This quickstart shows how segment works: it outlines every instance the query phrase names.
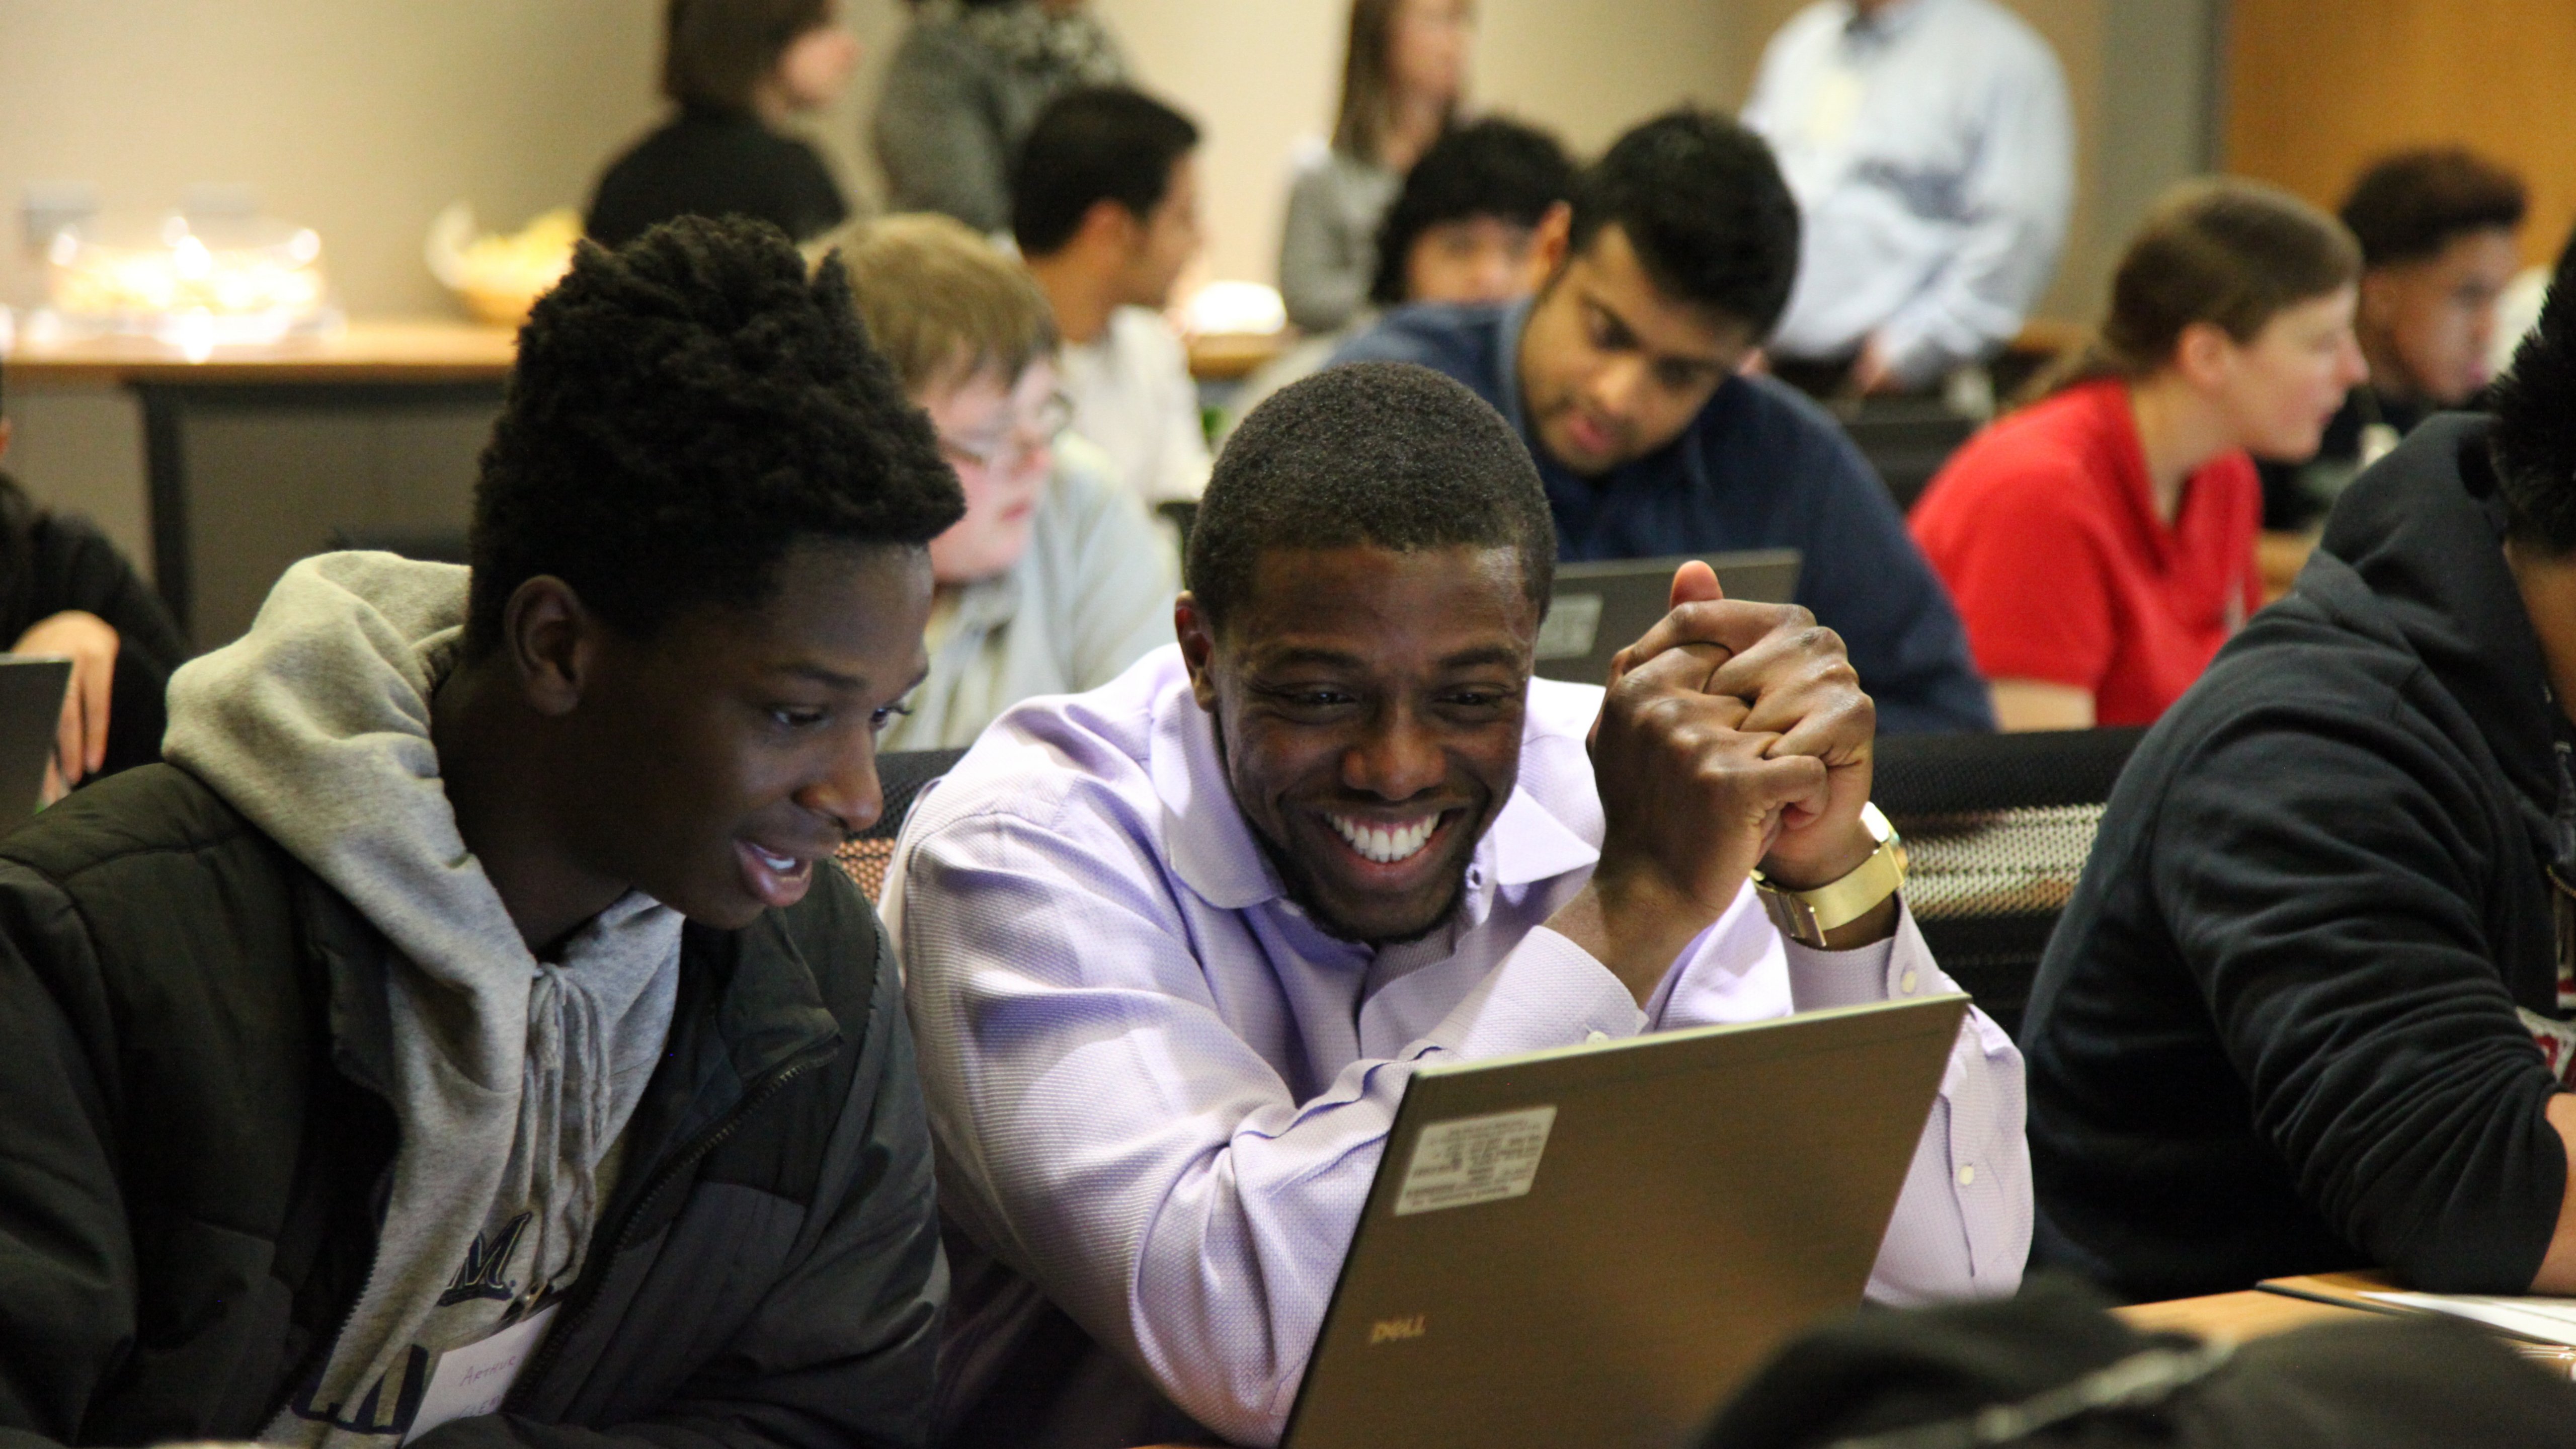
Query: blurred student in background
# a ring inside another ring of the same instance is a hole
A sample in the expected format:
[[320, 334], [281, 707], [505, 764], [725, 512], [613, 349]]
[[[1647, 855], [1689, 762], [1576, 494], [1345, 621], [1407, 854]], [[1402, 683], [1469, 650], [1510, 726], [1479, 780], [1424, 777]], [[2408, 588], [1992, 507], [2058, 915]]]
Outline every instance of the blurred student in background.
[[2251, 456], [2304, 458], [2365, 367], [2352, 330], [2361, 253], [2337, 220], [2276, 188], [2235, 180], [2190, 183], [2165, 199], [2130, 245], [2114, 276], [2112, 308], [2095, 341], [2042, 400], [1973, 438], [1938, 474], [1910, 517], [1912, 531], [1955, 598], [2003, 729], [2059, 729], [2153, 723], [2262, 601], [2254, 551], [2261, 499]]
[[1013, 176], [1013, 230], [1026, 265], [1048, 299], [1061, 341], [1061, 386], [1072, 407], [1072, 427], [1109, 455], [1120, 479], [1148, 504], [1195, 499], [1205, 488], [1211, 461], [1183, 345], [1161, 315], [1183, 270], [1201, 248], [1196, 126], [1180, 113], [1132, 89], [1105, 87], [1069, 91], [1041, 112], [1021, 151]]
[[2490, 381], [2498, 302], [2519, 265], [2518, 234], [2528, 204], [2519, 176], [2460, 147], [2401, 152], [2378, 161], [2359, 177], [2339, 213], [2362, 249], [2356, 331], [2369, 372], [2328, 426], [2313, 461], [2263, 464], [2266, 528], [2301, 531], [2319, 522], [2342, 486], [2434, 412], [2467, 406]]
[[794, 117], [828, 106], [847, 84], [859, 57], [858, 42], [841, 24], [836, 0], [669, 0], [661, 88], [680, 113], [613, 162], [602, 177], [587, 216], [586, 231], [603, 245], [618, 246], [658, 223], [683, 215], [740, 216], [772, 223], [800, 242], [825, 232], [848, 216], [848, 207], [828, 167], [807, 143], [784, 133]]
[[1405, 360], [1459, 379], [1521, 431], [1547, 492], [1563, 560], [1596, 560], [1786, 546], [1802, 553], [1796, 600], [1842, 636], [1884, 733], [1991, 728], [1988, 700], [1951, 603], [1910, 539], [1890, 495], [1844, 432], [1811, 400], [1743, 368], [1782, 312], [1797, 266], [1798, 208], [1762, 140], [1730, 120], [1685, 107], [1635, 126], [1580, 176], [1570, 210], [1541, 227], [1535, 244], [1545, 280], [1535, 297], [1502, 306], [1403, 308], [1336, 354], [1334, 362]]
[[926, 632], [928, 673], [879, 743], [890, 751], [964, 746], [1000, 711], [1030, 696], [1085, 691], [1106, 683], [1147, 652], [1171, 641], [1178, 562], [1136, 497], [1115, 479], [1099, 450], [1063, 430], [1069, 413], [1057, 389], [1056, 334], [1043, 296], [1022, 268], [969, 228], [945, 216], [911, 215], [868, 223], [845, 234], [838, 247], [870, 338], [893, 366], [909, 398], [928, 413], [965, 493], [966, 515], [928, 546], [936, 589]]
[[1559, 141], [1543, 130], [1506, 119], [1490, 117], [1453, 128], [1432, 145], [1405, 176], [1403, 186], [1379, 227], [1367, 302], [1341, 329], [1299, 342], [1247, 379], [1227, 406], [1226, 434], [1268, 396], [1323, 367], [1340, 347], [1376, 320], [1377, 309], [1413, 304], [1477, 305], [1513, 302], [1534, 292], [1545, 276], [1538, 241], [1543, 228], [1562, 228], [1577, 173]]
[[[166, 721], [165, 698], [169, 674], [190, 656], [185, 639], [160, 597], [94, 524], [78, 515], [61, 515], [40, 506], [6, 473], [0, 473], [0, 636], [13, 654], [67, 656], [73, 666], [58, 726], [57, 747], [43, 790], [50, 801], [87, 778], [158, 760]], [[14, 425], [0, 408], [0, 460], [6, 460]]]
[[890, 211], [944, 213], [983, 233], [1001, 233], [1010, 226], [1010, 162], [1038, 113], [1052, 98], [1073, 87], [1122, 84], [1128, 69], [1114, 40], [1082, 0], [913, 0], [914, 22], [887, 71], [872, 130], [876, 153], [887, 180]]
[[2073, 191], [2072, 129], [2063, 74], [2047, 43], [2007, 9], [1989, 0], [1819, 0], [1793, 16], [1768, 46], [1743, 121], [1773, 145], [1803, 214], [1802, 257], [1795, 291], [1769, 349], [1781, 377], [1820, 393], [1908, 390], [1934, 386], [1955, 367], [1981, 360], [2012, 338], [2051, 279], [2064, 240]]
[[1352, 0], [1339, 110], [1330, 147], [1301, 160], [1288, 200], [1279, 264], [1280, 288], [1291, 322], [1311, 334], [1344, 327], [1366, 299], [1377, 267], [1377, 236], [1382, 218], [1406, 174], [1452, 123], [1467, 83], [1474, 19], [1473, 0]]

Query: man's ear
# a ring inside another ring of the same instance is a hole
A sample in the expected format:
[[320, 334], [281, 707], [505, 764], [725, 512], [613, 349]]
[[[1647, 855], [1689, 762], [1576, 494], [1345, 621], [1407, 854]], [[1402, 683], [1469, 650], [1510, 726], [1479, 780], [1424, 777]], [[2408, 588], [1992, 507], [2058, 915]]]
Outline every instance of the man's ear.
[[1175, 600], [1175, 631], [1190, 677], [1194, 698], [1203, 710], [1212, 714], [1217, 708], [1217, 693], [1212, 670], [1212, 661], [1216, 646], [1215, 629], [1193, 594], [1184, 590]]
[[1533, 228], [1530, 254], [1532, 274], [1542, 289], [1553, 282], [1562, 271], [1570, 256], [1571, 209], [1569, 203], [1559, 202], [1552, 205]]
[[1113, 256], [1126, 257], [1142, 245], [1145, 229], [1139, 219], [1122, 203], [1112, 199], [1104, 198], [1092, 203], [1086, 210], [1076, 232], [1076, 241]]
[[2398, 304], [2398, 287], [2395, 279], [2386, 269], [2366, 269], [2358, 279], [2356, 321], [2365, 335], [2386, 330]]
[[568, 583], [551, 575], [538, 575], [519, 584], [505, 606], [500, 647], [518, 681], [525, 702], [538, 713], [553, 718], [568, 714], [579, 704], [598, 650], [600, 624]]

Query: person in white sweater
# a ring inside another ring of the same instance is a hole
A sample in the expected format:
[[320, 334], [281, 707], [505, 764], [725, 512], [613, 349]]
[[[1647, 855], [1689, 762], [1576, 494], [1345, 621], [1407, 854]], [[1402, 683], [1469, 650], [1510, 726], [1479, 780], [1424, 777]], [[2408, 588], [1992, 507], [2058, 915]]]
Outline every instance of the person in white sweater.
[[969, 745], [993, 717], [1025, 698], [1093, 689], [1171, 638], [1178, 561], [1134, 494], [1119, 484], [1101, 450], [1064, 429], [1069, 411], [1057, 390], [1056, 335], [1045, 300], [1025, 271], [971, 229], [943, 215], [919, 214], [871, 222], [844, 233], [838, 243], [862, 319], [914, 402], [928, 413], [967, 497], [967, 514], [929, 545], [936, 590], [926, 636], [929, 671], [881, 740], [889, 751]]

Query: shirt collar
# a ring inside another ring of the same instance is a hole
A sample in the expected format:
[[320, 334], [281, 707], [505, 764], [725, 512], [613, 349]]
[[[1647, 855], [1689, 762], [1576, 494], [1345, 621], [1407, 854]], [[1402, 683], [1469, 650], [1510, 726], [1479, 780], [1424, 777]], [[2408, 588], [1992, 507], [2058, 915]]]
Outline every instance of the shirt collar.
[[[1169, 867], [1190, 890], [1219, 910], [1243, 910], [1284, 897], [1285, 888], [1231, 793], [1211, 716], [1197, 704], [1185, 677], [1155, 703], [1148, 772], [1163, 812], [1163, 846]], [[1460, 911], [1470, 926], [1485, 920], [1496, 886], [1524, 886], [1595, 865], [1599, 850], [1577, 825], [1567, 822], [1539, 798], [1532, 785], [1553, 795], [1556, 780], [1533, 781], [1532, 768], [1545, 768], [1547, 751], [1535, 750], [1525, 734], [1521, 780], [1472, 854]]]

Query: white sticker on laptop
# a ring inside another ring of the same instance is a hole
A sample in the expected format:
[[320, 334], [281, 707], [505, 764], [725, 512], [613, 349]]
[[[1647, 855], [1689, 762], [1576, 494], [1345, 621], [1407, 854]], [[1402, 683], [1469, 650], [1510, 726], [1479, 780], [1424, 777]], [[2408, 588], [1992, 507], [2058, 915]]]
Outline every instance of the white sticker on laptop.
[[1532, 1189], [1556, 1111], [1552, 1105], [1505, 1113], [1433, 1123], [1421, 1131], [1400, 1187], [1394, 1211], [1398, 1216], [1459, 1207], [1522, 1196]]

